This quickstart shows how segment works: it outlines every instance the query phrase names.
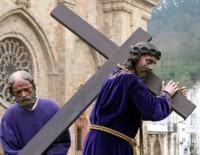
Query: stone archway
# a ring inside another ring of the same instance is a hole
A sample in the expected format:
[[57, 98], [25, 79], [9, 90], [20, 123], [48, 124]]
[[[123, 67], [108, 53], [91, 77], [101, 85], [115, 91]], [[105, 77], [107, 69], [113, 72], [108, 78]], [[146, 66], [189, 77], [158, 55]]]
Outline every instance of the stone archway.
[[13, 72], [17, 70], [25, 70], [31, 73], [32, 73], [34, 69], [33, 68], [32, 58], [30, 56], [30, 52], [27, 47], [20, 39], [13, 37], [7, 37], [1, 40], [0, 41], [0, 70], [1, 74], [0, 85], [0, 96], [1, 100], [0, 103], [3, 107], [8, 108], [14, 100], [14, 98], [10, 96], [9, 92], [7, 89], [6, 85], [8, 76]]
[[75, 136], [74, 134], [75, 138], [75, 144], [74, 149], [75, 147], [74, 153], [78, 155], [81, 155], [82, 148], [83, 146], [84, 140], [86, 136], [88, 124], [88, 119], [87, 121], [86, 113], [83, 113], [76, 121], [74, 124], [74, 130]]
[[[5, 85], [3, 84], [8, 75], [5, 71], [10, 72], [13, 70], [19, 70], [23, 69], [28, 70], [32, 73], [36, 83], [37, 87], [37, 93], [41, 96], [46, 97], [50, 96], [53, 98], [55, 97], [48, 92], [54, 93], [50, 90], [54, 88], [55, 82], [51, 82], [49, 80], [55, 81], [53, 77], [53, 80], [51, 75], [56, 76], [57, 67], [56, 66], [55, 57], [51, 49], [47, 38], [45, 34], [39, 25], [33, 17], [27, 11], [22, 8], [16, 8], [18, 9], [8, 10], [7, 12], [0, 16], [0, 24], [1, 28], [0, 31], [0, 35], [1, 51], [4, 51], [5, 53], [1, 52], [1, 56], [4, 58], [0, 60], [4, 67], [3, 71], [0, 75], [4, 77], [0, 84], [0, 89], [4, 91], [0, 96], [0, 101], [4, 108], [8, 108], [10, 100], [8, 97], [6, 99], [7, 94], [5, 91]], [[49, 87], [49, 81], [51, 84]], [[18, 50], [17, 52], [14, 50]]]
[[153, 155], [161, 155], [161, 149], [160, 144], [158, 139], [156, 139], [153, 147], [154, 148], [153, 151], [154, 149]]

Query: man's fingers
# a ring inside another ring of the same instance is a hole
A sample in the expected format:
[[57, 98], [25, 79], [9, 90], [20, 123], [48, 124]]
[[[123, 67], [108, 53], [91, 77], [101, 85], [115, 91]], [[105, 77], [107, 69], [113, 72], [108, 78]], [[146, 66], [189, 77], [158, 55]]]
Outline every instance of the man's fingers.
[[187, 95], [187, 91], [186, 87], [181, 87], [180, 90], [182, 95], [186, 96]]
[[162, 81], [162, 87], [163, 89], [165, 85], [165, 81]]

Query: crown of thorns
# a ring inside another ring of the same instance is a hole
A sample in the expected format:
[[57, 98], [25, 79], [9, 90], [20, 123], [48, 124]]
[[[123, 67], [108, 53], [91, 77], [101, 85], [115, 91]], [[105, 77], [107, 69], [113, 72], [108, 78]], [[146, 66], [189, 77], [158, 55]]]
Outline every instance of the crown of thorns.
[[161, 52], [152, 44], [148, 42], [138, 42], [140, 43], [135, 44], [137, 45], [131, 46], [130, 53], [132, 56], [138, 56], [146, 54], [149, 55], [154, 56], [159, 60], [161, 57]]

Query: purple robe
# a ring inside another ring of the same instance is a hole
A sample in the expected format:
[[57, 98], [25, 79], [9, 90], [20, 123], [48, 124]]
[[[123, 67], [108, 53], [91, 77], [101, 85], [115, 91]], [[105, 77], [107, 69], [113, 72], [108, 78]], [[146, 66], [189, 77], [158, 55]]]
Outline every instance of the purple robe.
[[[115, 70], [104, 83], [102, 87], [92, 111], [90, 117], [91, 124], [104, 126], [113, 129], [122, 133], [132, 138], [135, 137], [140, 126], [141, 119], [145, 120], [158, 121], [163, 119], [170, 115], [171, 111], [169, 107], [170, 102], [168, 100], [166, 96], [157, 97], [151, 94], [147, 87], [146, 87], [138, 77], [130, 72], [122, 70]], [[101, 131], [94, 130], [90, 130], [87, 135], [84, 144], [83, 155], [132, 155], [133, 153], [129, 143], [126, 141], [108, 133]]]
[[[22, 108], [16, 103], [13, 105], [8, 109], [7, 110], [2, 118], [1, 123], [1, 128], [0, 132], [1, 140], [4, 152], [7, 155], [17, 155], [23, 148], [40, 129], [53, 117], [55, 113], [59, 111], [60, 109], [53, 101], [46, 99], [39, 98], [37, 105], [33, 111], [28, 111]], [[63, 136], [54, 142], [50, 147], [50, 148], [43, 153], [43, 155], [66, 155], [71, 143], [69, 131], [67, 131]]]

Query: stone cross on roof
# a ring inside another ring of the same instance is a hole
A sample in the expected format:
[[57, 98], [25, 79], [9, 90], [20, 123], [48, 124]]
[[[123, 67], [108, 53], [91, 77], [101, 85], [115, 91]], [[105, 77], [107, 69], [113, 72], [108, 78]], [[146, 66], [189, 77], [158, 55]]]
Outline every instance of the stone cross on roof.
[[[129, 54], [129, 50], [130, 46], [135, 44], [141, 41], [151, 41], [151, 36], [146, 32], [140, 28], [135, 31], [121, 47], [119, 47], [113, 42], [106, 37], [69, 9], [63, 4], [59, 4], [51, 13], [52, 17], [59, 21], [62, 24], [92, 47], [103, 56], [108, 59], [106, 63], [79, 89], [63, 107], [59, 112], [55, 114], [51, 120], [40, 130], [24, 148], [18, 155], [38, 155], [43, 153], [63, 132], [67, 130], [80, 115], [85, 111], [87, 107], [93, 103], [97, 96], [101, 86], [104, 80], [110, 73], [114, 69], [115, 69], [117, 64], [123, 62], [128, 58]], [[178, 93], [173, 99], [173, 109], [184, 118], [187, 118], [194, 109], [195, 105], [193, 104], [184, 97]], [[145, 83], [153, 94], [158, 94], [161, 86], [161, 81], [154, 73], [150, 73], [145, 81]]]

